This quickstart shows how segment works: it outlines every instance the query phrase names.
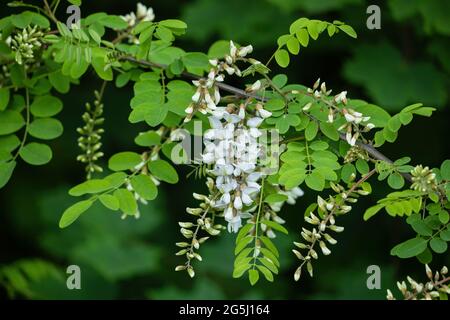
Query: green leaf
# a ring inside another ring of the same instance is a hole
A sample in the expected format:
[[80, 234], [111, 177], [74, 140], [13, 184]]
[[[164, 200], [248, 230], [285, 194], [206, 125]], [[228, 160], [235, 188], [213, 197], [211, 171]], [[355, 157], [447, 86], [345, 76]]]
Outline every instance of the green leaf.
[[419, 237], [417, 238], [410, 239], [404, 242], [399, 244], [392, 249], [391, 251], [391, 255], [395, 255], [399, 257], [400, 258], [410, 258], [418, 255], [422, 253], [427, 247], [427, 240]]
[[440, 168], [440, 171], [442, 179], [446, 180], [450, 180], [450, 160], [445, 160], [442, 164]]
[[168, 20], [163, 20], [159, 22], [159, 25], [162, 25], [169, 28], [181, 29], [185, 29], [187, 28], [187, 24], [184, 22], [180, 20], [174, 19], [166, 19]]
[[173, 42], [174, 38], [172, 31], [170, 29], [163, 26], [158, 26], [155, 33], [158, 38], [163, 41], [167, 43]]
[[440, 254], [446, 252], [448, 247], [447, 242], [443, 240], [440, 238], [436, 237], [436, 238], [431, 239], [430, 244], [431, 249], [435, 252]]
[[30, 124], [29, 128], [29, 132], [31, 136], [41, 139], [48, 140], [54, 139], [60, 136], [63, 132], [63, 126], [60, 121], [52, 118], [37, 118]]
[[33, 115], [37, 117], [51, 117], [59, 113], [63, 109], [63, 104], [60, 99], [49, 95], [44, 96], [40, 96], [36, 97], [30, 107], [30, 110]]
[[80, 215], [86, 211], [92, 206], [93, 202], [90, 200], [86, 200], [84, 201], [78, 202], [73, 205], [64, 211], [64, 212], [59, 222], [59, 227], [61, 228], [65, 228], [72, 224], [74, 221], [78, 219]]
[[411, 227], [420, 235], [425, 236], [431, 236], [432, 234], [432, 230], [423, 220], [419, 219], [411, 223]]
[[176, 171], [172, 165], [166, 161], [162, 160], [156, 160], [149, 163], [148, 167], [152, 174], [158, 179], [164, 181], [168, 183], [173, 184], [177, 183], [179, 179]]
[[314, 170], [311, 174], [306, 176], [305, 181], [306, 185], [310, 188], [316, 191], [322, 191], [325, 187], [325, 180], [322, 174]]
[[275, 53], [275, 59], [279, 66], [286, 68], [289, 64], [290, 61], [289, 54], [285, 49], [278, 49]]
[[323, 134], [330, 139], [334, 141], [338, 141], [339, 139], [339, 133], [337, 130], [333, 125], [334, 124], [328, 123], [320, 122], [320, 129]]
[[237, 255], [251, 242], [253, 241], [253, 237], [251, 236], [246, 236], [242, 238], [236, 244], [235, 251], [234, 249], [234, 254]]
[[120, 210], [125, 214], [130, 215], [136, 215], [138, 211], [138, 208], [136, 200], [132, 192], [126, 189], [120, 188], [122, 189], [118, 189], [114, 192], [114, 196], [118, 199], [119, 203]]
[[368, 173], [370, 169], [368, 164], [367, 161], [366, 161], [362, 159], [358, 159], [356, 162], [356, 167], [359, 172], [364, 175]]
[[310, 141], [314, 139], [316, 136], [317, 135], [319, 126], [318, 125], [316, 121], [310, 121], [305, 130], [305, 136], [306, 140]]
[[297, 55], [299, 53], [300, 49], [299, 41], [294, 37], [291, 37], [287, 42], [286, 44], [288, 49], [290, 53]]
[[69, 92], [70, 88], [70, 81], [69, 77], [65, 76], [59, 71], [57, 72], [53, 72], [49, 74], [48, 78], [51, 84], [59, 93], [63, 93], [64, 94]]
[[[278, 260], [275, 258], [279, 257], [279, 253], [276, 247], [272, 241], [267, 237], [263, 236], [261, 236], [260, 239], [268, 249], [267, 251], [271, 252], [274, 257], [269, 257], [270, 259], [274, 261], [274, 263], [278, 265]], [[265, 254], [263, 255], [267, 255], [267, 254], [263, 249], [265, 248], [261, 248], [261, 251]]]
[[74, 187], [69, 190], [69, 195], [74, 196], [81, 196], [87, 194], [91, 194], [100, 193], [107, 190], [111, 188], [111, 185], [109, 181], [104, 179], [92, 179], [84, 182]]
[[0, 112], [0, 135], [5, 135], [13, 133], [17, 131], [22, 128], [25, 123], [25, 121], [20, 112], [13, 110], [6, 110], [2, 112]]
[[260, 223], [262, 223], [269, 227], [273, 229], [281, 232], [285, 234], [288, 234], [288, 230], [286, 228], [279, 224], [273, 221], [269, 220], [264, 220]]
[[309, 21], [308, 20], [307, 26], [307, 30], [312, 39], [317, 40], [319, 33], [318, 29], [318, 25], [317, 21], [311, 21], [313, 20]]
[[6, 88], [0, 88], [0, 111], [1, 111], [5, 110], [9, 102], [10, 98], [10, 90]]
[[0, 163], [0, 189], [4, 187], [7, 184], [11, 177], [16, 165], [16, 161], [10, 161], [12, 162]]
[[120, 186], [124, 183], [125, 183], [125, 179], [127, 178], [127, 174], [124, 172], [115, 172], [105, 177], [104, 180], [108, 181], [110, 184], [111, 188], [116, 188]]
[[391, 188], [396, 189], [400, 189], [404, 186], [405, 182], [403, 176], [396, 172], [393, 173], [388, 176], [388, 184]]
[[271, 204], [285, 201], [289, 198], [285, 195], [281, 194], [269, 194], [263, 201], [269, 204]]
[[264, 108], [265, 109], [271, 111], [275, 111], [283, 109], [285, 107], [285, 103], [283, 99], [271, 99], [265, 103]]
[[254, 269], [248, 271], [250, 284], [253, 286], [254, 285], [258, 282], [259, 278], [259, 274], [258, 270]]
[[161, 144], [160, 143], [161, 137], [154, 131], [147, 131], [149, 132], [144, 132], [139, 134], [135, 139], [135, 143], [140, 146], [148, 147]]
[[309, 42], [309, 35], [306, 29], [303, 28], [296, 32], [296, 36], [299, 42], [303, 47], [307, 47]]
[[50, 147], [45, 144], [42, 144], [33, 142], [26, 145], [20, 150], [19, 154], [24, 161], [32, 165], [43, 165], [47, 163], [51, 160], [52, 156], [52, 151]]
[[208, 56], [203, 53], [197, 52], [189, 52], [191, 53], [186, 53], [182, 58], [184, 64], [187, 68], [191, 68], [208, 69], [209, 67], [209, 61]]
[[337, 26], [337, 27], [348, 35], [353, 38], [357, 38], [357, 35], [355, 31], [351, 26], [347, 25], [339, 25], [341, 26]]
[[119, 200], [114, 196], [109, 194], [103, 194], [99, 196], [99, 198], [100, 202], [107, 208], [114, 211], [118, 210], [120, 206]]
[[132, 152], [121, 152], [114, 155], [109, 159], [108, 166], [111, 170], [115, 171], [132, 170], [143, 161], [141, 156], [139, 154]]
[[168, 110], [167, 105], [162, 104], [157, 102], [148, 102], [143, 105], [140, 105], [140, 107], [144, 107], [146, 111], [145, 117], [144, 118], [147, 123], [151, 126], [154, 127], [162, 123], [167, 115]]
[[269, 282], [273, 282], [274, 280], [274, 279], [273, 275], [269, 269], [264, 266], [258, 265], [257, 266], [257, 267]]
[[141, 197], [146, 200], [153, 200], [157, 197], [158, 191], [156, 185], [148, 175], [147, 175], [142, 174], [134, 176], [131, 180], [131, 184], [133, 188], [139, 195]]
[[89, 27], [88, 31], [90, 36], [91, 36], [94, 41], [95, 41], [99, 46], [101, 42], [101, 38], [100, 36], [97, 32], [93, 27]]
[[120, 17], [118, 16], [113, 15], [109, 15], [101, 18], [98, 22], [102, 25], [111, 29], [117, 29], [119, 30], [126, 29], [128, 26], [127, 22]]
[[366, 221], [372, 217], [376, 214], [383, 208], [384, 208], [384, 205], [379, 204], [377, 205], [376, 205], [367, 209], [364, 214], [363, 217], [364, 220]]
[[246, 224], [242, 227], [240, 229], [236, 238], [236, 244], [244, 237], [248, 234], [248, 233], [254, 226], [254, 225], [249, 223], [247, 224]]
[[341, 176], [343, 181], [347, 183], [349, 183], [354, 174], [355, 176], [356, 174], [356, 170], [354, 165], [350, 163], [348, 163], [344, 165], [341, 170]]
[[74, 5], [79, 6], [81, 6], [82, 2], [81, 0], [69, 0], [67, 1]]
[[438, 214], [439, 219], [442, 224], [446, 224], [448, 223], [450, 218], [449, 214], [446, 210], [442, 210], [441, 212], [440, 210], [439, 216]]
[[446, 229], [440, 232], [440, 236], [442, 240], [446, 241], [450, 241], [450, 227], [447, 227]]
[[16, 149], [20, 144], [20, 141], [16, 135], [6, 135], [8, 136], [4, 136], [0, 137], [0, 151], [4, 151], [9, 153]]
[[106, 81], [112, 81], [113, 79], [113, 72], [111, 68], [112, 67], [107, 66], [106, 61], [105, 63], [104, 57], [100, 56], [96, 56], [92, 58], [92, 65], [98, 76], [102, 79]]
[[427, 264], [431, 263], [433, 257], [431, 252], [428, 247], [422, 253], [416, 256], [417, 259], [423, 264]]

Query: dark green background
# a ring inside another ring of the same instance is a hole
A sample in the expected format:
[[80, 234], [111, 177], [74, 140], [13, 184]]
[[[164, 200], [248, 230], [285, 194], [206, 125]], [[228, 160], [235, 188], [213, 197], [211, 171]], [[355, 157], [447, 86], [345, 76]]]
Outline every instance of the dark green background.
[[[424, 280], [424, 272], [418, 261], [411, 259], [402, 261], [389, 255], [392, 246], [413, 235], [402, 219], [380, 214], [365, 224], [362, 219], [363, 210], [390, 191], [384, 184], [374, 183], [374, 193], [355, 207], [351, 214], [340, 220], [347, 230], [339, 236], [331, 256], [321, 257], [315, 268], [315, 277], [311, 279], [305, 274], [299, 284], [292, 281], [296, 263], [292, 252], [292, 241], [299, 239], [304, 209], [315, 199], [316, 194], [309, 192], [292, 207], [285, 207], [282, 215], [288, 222], [290, 236], [280, 235], [276, 241], [280, 248], [282, 268], [274, 283], [259, 282], [253, 289], [246, 279], [231, 279], [234, 236], [226, 233], [202, 247], [203, 262], [197, 264], [197, 277], [191, 281], [185, 273], [174, 273], [173, 268], [184, 260], [174, 256], [175, 242], [182, 240], [177, 222], [190, 219], [184, 212], [186, 206], [195, 206], [191, 193], [204, 190], [203, 182], [184, 178], [189, 170], [180, 167], [181, 182], [174, 186], [164, 185], [157, 200], [142, 209], [142, 219], [121, 221], [120, 215], [97, 207], [84, 215], [68, 229], [60, 230], [57, 225], [61, 213], [73, 200], [66, 194], [70, 186], [80, 182], [84, 176], [83, 167], [75, 161], [77, 152], [75, 128], [80, 125], [85, 102], [92, 100], [92, 89], [101, 86], [92, 74], [62, 98], [66, 104], [60, 118], [65, 125], [64, 135], [52, 144], [54, 158], [50, 164], [43, 167], [30, 167], [20, 162], [12, 180], [0, 193], [0, 266], [14, 266], [23, 260], [39, 259], [49, 264], [37, 278], [28, 282], [28, 291], [19, 291], [15, 298], [92, 298], [213, 299], [232, 298], [305, 299], [383, 299], [387, 288], [395, 288], [395, 281], [409, 274]], [[220, 39], [232, 39], [242, 44], [253, 44], [255, 58], [265, 61], [274, 52], [277, 36], [287, 32], [290, 23], [302, 16], [327, 20], [341, 20], [353, 26], [359, 35], [357, 41], [341, 34], [330, 39], [325, 35], [295, 56], [287, 71], [274, 67], [274, 72], [287, 74], [290, 82], [311, 85], [319, 77], [337, 92], [347, 89], [349, 97], [366, 99], [385, 108], [392, 113], [411, 103], [420, 102], [439, 109], [432, 118], [415, 118], [414, 122], [401, 130], [396, 145], [385, 145], [382, 151], [394, 159], [409, 155], [415, 163], [437, 166], [448, 157], [449, 120], [450, 24], [450, 2], [445, 0], [399, 0], [379, 2], [382, 16], [381, 30], [367, 30], [366, 25], [366, 8], [373, 1], [351, 0], [199, 0], [191, 1], [142, 1], [155, 9], [156, 19], [180, 18], [188, 22], [188, 33], [175, 44], [186, 50], [206, 51], [213, 42]], [[134, 150], [133, 139], [145, 127], [128, 123], [129, 101], [132, 96], [131, 86], [118, 90], [112, 84], [106, 89], [104, 150], [107, 156], [122, 150]], [[98, 10], [120, 15], [135, 10], [135, 1], [85, 1], [82, 8], [83, 17]], [[82, 291], [70, 291], [65, 288], [65, 269], [71, 263], [82, 267]], [[366, 286], [366, 268], [373, 264], [381, 266], [382, 290], [368, 290]], [[431, 266], [438, 268], [449, 262], [448, 254], [435, 256]], [[6, 1], [2, 1], [1, 17], [15, 11], [5, 7]], [[58, 13], [60, 20], [65, 20], [65, 4], [63, 0]], [[1, 288], [0, 297], [8, 297]], [[51, 264], [56, 272], [48, 273]]]

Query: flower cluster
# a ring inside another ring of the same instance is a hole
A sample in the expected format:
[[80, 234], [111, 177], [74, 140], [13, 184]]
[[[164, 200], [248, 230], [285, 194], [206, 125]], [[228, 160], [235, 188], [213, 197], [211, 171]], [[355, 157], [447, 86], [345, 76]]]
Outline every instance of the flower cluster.
[[[347, 123], [346, 123], [339, 128], [338, 131], [346, 131], [346, 139], [347, 143], [353, 146], [355, 145], [357, 140], [359, 137], [361, 132], [367, 132], [374, 128], [374, 124], [368, 122], [371, 118], [367, 116], [363, 116], [363, 114], [354, 110], [350, 108], [345, 108], [341, 110], [343, 114]], [[364, 129], [360, 130], [360, 125], [362, 125]]]
[[253, 207], [255, 196], [260, 192], [261, 186], [258, 182], [264, 175], [263, 170], [258, 167], [258, 159], [263, 149], [257, 139], [263, 134], [258, 128], [264, 119], [256, 116], [247, 117], [244, 104], [238, 107], [231, 104], [226, 107], [218, 107], [209, 118], [211, 129], [205, 132], [204, 139], [205, 149], [202, 155], [202, 161], [207, 164], [213, 165], [213, 169], [209, 172], [215, 177], [215, 184], [221, 195], [213, 207], [223, 210], [225, 219], [228, 223], [228, 232], [237, 232], [242, 223], [242, 218], [251, 217], [249, 210]]
[[144, 21], [153, 21], [155, 18], [154, 12], [152, 8], [151, 7], [147, 8], [146, 6], [139, 2], [138, 4], [137, 2], [137, 8], [136, 12], [137, 13], [133, 12], [130, 13], [120, 17], [127, 22], [129, 27], [131, 28], [138, 24], [139, 22]]
[[411, 186], [411, 189], [419, 191], [428, 193], [434, 191], [437, 187], [436, 175], [428, 166], [424, 167], [421, 165], [417, 165], [411, 172], [413, 182]]
[[[450, 281], [450, 277], [447, 277], [448, 269], [445, 265], [439, 272], [437, 270], [434, 274], [428, 265], [426, 263], [425, 267], [427, 276], [429, 281], [425, 283], [419, 283], [410, 277], [408, 275], [407, 279], [410, 289], [405, 281], [397, 282], [397, 286], [403, 296], [405, 300], [415, 300], [419, 299], [424, 300], [431, 300], [440, 298], [440, 293], [445, 294], [450, 294], [450, 288], [447, 283]], [[391, 291], [388, 288], [387, 293], [387, 300], [395, 300], [395, 298]]]
[[[346, 140], [351, 146], [355, 146], [357, 140], [363, 132], [367, 132], [374, 128], [374, 124], [369, 122], [370, 118], [371, 117], [365, 116], [361, 113], [350, 108], [344, 107], [348, 104], [347, 95], [347, 91], [343, 91], [332, 98], [328, 98], [333, 90], [327, 90], [325, 82], [321, 83], [319, 78], [314, 84], [312, 88], [307, 88], [307, 93], [315, 99], [323, 103], [328, 106], [328, 116], [327, 123], [333, 123], [336, 118], [336, 114], [339, 114], [345, 118], [346, 122], [337, 130], [342, 132], [342, 131], [346, 133]], [[310, 102], [303, 107], [303, 111], [308, 111], [313, 104]], [[340, 109], [339, 105], [344, 106]]]
[[311, 211], [308, 216], [305, 216], [305, 221], [313, 226], [312, 231], [302, 227], [301, 235], [305, 242], [294, 242], [294, 245], [307, 253], [303, 254], [298, 250], [294, 249], [293, 252], [301, 262], [300, 266], [295, 271], [294, 276], [295, 282], [300, 279], [303, 267], [306, 265], [307, 270], [312, 278], [313, 272], [312, 259], [318, 259], [318, 255], [315, 246], [318, 244], [323, 255], [329, 255], [331, 252], [327, 244], [333, 245], [338, 242], [328, 233], [331, 231], [339, 233], [343, 231], [344, 227], [335, 225], [335, 216], [348, 213], [353, 208], [346, 203], [355, 203], [360, 195], [367, 195], [369, 192], [363, 188], [356, 182], [351, 189], [347, 191], [343, 186], [332, 183], [329, 184], [338, 195], [331, 196], [326, 200], [319, 196], [317, 199], [317, 213], [315, 214]]
[[185, 119], [185, 123], [191, 120], [195, 112], [198, 111], [204, 114], [211, 113], [216, 110], [221, 98], [217, 83], [223, 82], [225, 77], [225, 72], [229, 75], [235, 74], [241, 77], [241, 72], [236, 63], [238, 60], [243, 58], [253, 51], [253, 49], [251, 45], [243, 47], [237, 48], [234, 43], [230, 40], [230, 53], [226, 55], [223, 60], [213, 59], [209, 61], [211, 68], [206, 79], [194, 80], [193, 83], [197, 88], [195, 93], [192, 98], [192, 102], [186, 109], [187, 116]]
[[202, 230], [206, 231], [211, 236], [215, 236], [219, 234], [224, 227], [221, 224], [214, 224], [215, 216], [221, 214], [216, 212], [214, 208], [218, 194], [213, 178], [207, 178], [206, 184], [208, 188], [209, 196], [195, 193], [193, 195], [195, 199], [201, 201], [201, 204], [196, 208], [187, 208], [186, 212], [196, 217], [196, 222], [178, 222], [181, 228], [180, 231], [185, 238], [190, 240], [190, 242], [179, 242], [175, 244], [182, 249], [175, 254], [180, 256], [185, 255], [187, 259], [186, 263], [175, 268], [176, 272], [186, 270], [190, 277], [195, 277], [195, 272], [191, 263], [191, 260], [196, 259], [202, 262], [202, 257], [196, 252], [205, 241], [209, 239], [209, 236], [200, 237], [199, 231]]
[[78, 145], [84, 153], [77, 156], [77, 161], [79, 161], [86, 164], [87, 179], [90, 179], [94, 172], [101, 172], [104, 170], [95, 162], [105, 155], [100, 151], [101, 145], [102, 147], [101, 139], [104, 129], [100, 127], [104, 122], [103, 113], [103, 104], [101, 101], [101, 94], [96, 90], [94, 93], [96, 98], [93, 107], [90, 103], [86, 103], [86, 112], [81, 116], [84, 123], [84, 127], [77, 128], [77, 132], [81, 135], [78, 139]]
[[24, 29], [13, 37], [11, 40], [11, 48], [15, 53], [15, 59], [18, 64], [22, 65], [25, 59], [34, 59], [34, 52], [42, 47], [42, 38], [44, 35], [42, 31], [36, 26], [29, 26]]

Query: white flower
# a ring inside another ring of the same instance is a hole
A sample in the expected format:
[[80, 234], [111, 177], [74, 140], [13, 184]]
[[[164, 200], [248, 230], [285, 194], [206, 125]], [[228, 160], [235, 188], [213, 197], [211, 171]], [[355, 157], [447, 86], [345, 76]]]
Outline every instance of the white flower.
[[233, 41], [230, 41], [230, 55], [232, 59], [236, 57], [237, 51], [237, 49]]
[[228, 226], [227, 228], [229, 232], [237, 233], [240, 228], [242, 225], [241, 217], [239, 216], [235, 216], [229, 221], [228, 222]]
[[344, 116], [348, 123], [349, 122], [353, 122], [355, 121], [355, 117], [352, 115], [348, 113], [344, 113], [346, 114]]
[[265, 119], [271, 117], [272, 115], [272, 113], [271, 112], [261, 108], [257, 112], [259, 116]]
[[136, 14], [137, 18], [143, 21], [153, 21], [155, 18], [155, 16], [152, 8], [151, 7], [147, 8], [146, 6], [141, 3], [137, 3], [137, 10]]
[[131, 13], [124, 15], [126, 16], [121, 16], [122, 19], [127, 22], [127, 23], [129, 27], [133, 27], [136, 23], [136, 16], [134, 12], [131, 12]]
[[342, 92], [337, 95], [336, 95], [334, 99], [336, 103], [344, 102], [342, 103], [346, 104], [347, 102], [347, 97], [346, 99], [347, 91], [344, 91]]
[[253, 51], [253, 47], [250, 45], [246, 46], [239, 49], [238, 54], [240, 57], [245, 57], [245, 56]]
[[258, 127], [263, 121], [263, 119], [258, 117], [254, 117], [252, 118], [247, 121], [247, 125], [250, 127]]
[[258, 91], [261, 87], [261, 82], [262, 81], [258, 80], [254, 83], [253, 83], [249, 90], [252, 91]]

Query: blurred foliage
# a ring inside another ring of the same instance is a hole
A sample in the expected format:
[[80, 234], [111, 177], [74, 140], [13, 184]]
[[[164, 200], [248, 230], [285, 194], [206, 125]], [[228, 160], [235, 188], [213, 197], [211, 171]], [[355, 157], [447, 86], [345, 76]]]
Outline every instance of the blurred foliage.
[[[92, 89], [99, 84], [88, 80], [63, 100], [68, 102], [61, 116], [68, 125], [62, 137], [53, 143], [58, 155], [47, 168], [22, 168], [16, 182], [0, 192], [0, 285], [0, 296], [48, 299], [108, 299], [119, 298], [188, 299], [258, 298], [277, 299], [384, 299], [385, 289], [394, 287], [394, 280], [406, 271], [398, 268], [395, 258], [389, 256], [388, 248], [408, 234], [408, 227], [389, 223], [387, 217], [378, 216], [368, 223], [362, 222], [362, 210], [378, 195], [386, 194], [385, 187], [374, 188], [374, 194], [349, 216], [343, 219], [347, 230], [334, 255], [323, 260], [315, 272], [317, 277], [299, 284], [292, 282], [293, 258], [289, 250], [292, 238], [281, 236], [276, 240], [281, 250], [284, 269], [280, 270], [279, 282], [272, 284], [262, 283], [251, 289], [246, 281], [230, 280], [233, 255], [233, 239], [229, 237], [220, 239], [205, 246], [203, 254], [205, 262], [199, 268], [199, 277], [193, 281], [173, 271], [175, 258], [172, 253], [179, 232], [176, 224], [190, 200], [190, 190], [199, 190], [202, 185], [191, 178], [181, 185], [167, 187], [158, 199], [142, 209], [142, 217], [138, 220], [131, 218], [124, 220], [99, 206], [68, 229], [60, 230], [57, 225], [60, 211], [71, 203], [66, 187], [83, 178], [83, 169], [75, 162], [76, 128]], [[300, 54], [288, 75], [292, 82], [312, 84], [319, 75], [332, 87], [349, 90], [349, 95], [372, 101], [391, 111], [397, 111], [413, 101], [442, 109], [435, 119], [419, 122], [402, 132], [402, 137], [416, 140], [415, 144], [407, 144], [408, 140], [399, 141], [404, 148], [387, 149], [394, 157], [409, 153], [432, 165], [449, 155], [445, 147], [448, 134], [449, 98], [447, 94], [450, 82], [450, 2], [445, 0], [394, 0], [381, 3], [381, 30], [368, 30], [365, 25], [367, 17], [366, 10], [371, 1], [355, 0], [199, 0], [189, 1], [142, 1], [153, 7], [158, 18], [168, 18], [178, 14], [188, 23], [189, 30], [183, 41], [187, 47], [206, 49], [216, 39], [230, 39], [255, 45], [257, 55], [269, 58], [275, 48], [275, 41], [296, 17], [344, 20], [358, 31], [358, 40], [342, 38], [338, 41], [318, 41]], [[139, 128], [130, 127], [126, 120], [130, 87], [125, 90], [107, 90], [105, 101], [105, 151], [110, 154], [119, 150], [117, 146], [130, 144]], [[298, 205], [285, 212], [292, 231], [300, 225], [304, 208], [315, 196], [309, 193]], [[82, 290], [67, 290], [65, 269], [70, 264], [80, 265], [82, 272]], [[372, 264], [380, 265], [382, 272], [382, 290], [368, 290], [366, 286], [366, 267]], [[110, 0], [107, 5], [118, 15], [135, 9], [135, 1]], [[102, 9], [105, 3], [84, 1], [82, 15]], [[423, 131], [435, 143], [431, 146], [423, 137]], [[354, 260], [353, 252], [361, 252], [359, 260]], [[13, 10], [2, 8], [2, 16]], [[407, 270], [422, 275], [420, 265], [418, 270]], [[46, 179], [49, 175], [55, 176], [51, 183]], [[64, 14], [66, 8], [60, 7], [60, 14]]]

